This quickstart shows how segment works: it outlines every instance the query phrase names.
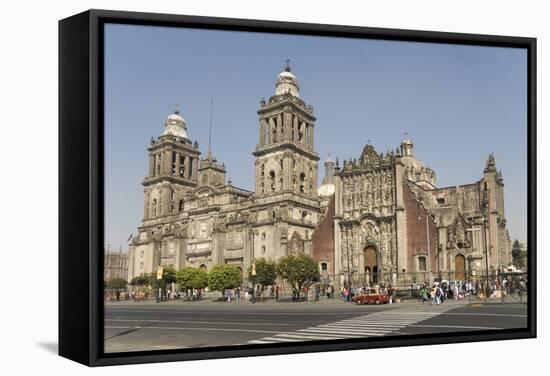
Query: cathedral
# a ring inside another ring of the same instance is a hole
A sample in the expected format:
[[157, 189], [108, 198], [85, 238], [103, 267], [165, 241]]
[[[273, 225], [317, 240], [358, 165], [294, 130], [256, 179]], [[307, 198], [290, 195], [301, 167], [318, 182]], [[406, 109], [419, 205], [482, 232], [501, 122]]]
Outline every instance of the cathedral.
[[489, 155], [481, 179], [475, 183], [443, 188], [436, 188], [435, 172], [414, 158], [412, 140], [404, 139], [395, 151], [379, 153], [368, 143], [357, 158], [341, 163], [328, 157], [324, 163], [324, 175], [321, 186], [317, 185], [319, 156], [314, 147], [315, 118], [313, 107], [301, 99], [298, 81], [287, 62], [285, 69], [277, 76], [274, 95], [267, 100], [261, 99], [257, 113], [259, 117], [259, 140], [254, 151], [255, 187], [253, 192], [235, 187], [226, 176], [226, 166], [215, 159], [210, 149], [203, 158], [198, 143], [188, 138], [186, 122], [177, 110], [166, 118], [163, 133], [150, 141], [148, 172], [142, 183], [144, 188], [143, 220], [129, 246], [128, 279], [157, 270], [158, 266], [173, 266], [177, 269], [188, 266], [209, 270], [217, 264], [232, 264], [242, 271], [245, 280], [247, 267], [258, 257], [276, 261], [289, 253], [304, 252], [318, 261], [322, 283], [339, 287], [350, 281], [355, 285], [368, 285], [385, 283], [404, 284], [442, 279], [474, 279], [485, 274], [497, 272], [511, 263], [511, 249], [504, 212], [503, 181], [493, 155]]

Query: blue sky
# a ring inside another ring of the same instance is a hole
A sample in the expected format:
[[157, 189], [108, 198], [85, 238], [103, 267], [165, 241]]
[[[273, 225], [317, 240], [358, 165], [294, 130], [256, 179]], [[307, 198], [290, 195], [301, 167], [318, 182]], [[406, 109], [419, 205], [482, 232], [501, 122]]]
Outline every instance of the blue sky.
[[[506, 214], [511, 237], [525, 240], [527, 231], [527, 110], [527, 53], [521, 49], [269, 34], [126, 25], [106, 25], [105, 38], [105, 241], [113, 248], [127, 248], [126, 240], [131, 233], [135, 234], [143, 216], [143, 189], [141, 182], [147, 171], [147, 148], [150, 138], [161, 135], [165, 119], [179, 103], [182, 117], [186, 118], [189, 138], [198, 141], [202, 152], [207, 152], [210, 100], [214, 100], [212, 148], [218, 161], [224, 162], [234, 185], [251, 190], [254, 184], [254, 159], [251, 153], [258, 142], [258, 116], [259, 100], [274, 95], [276, 75], [283, 70], [286, 58], [291, 59], [292, 72], [298, 77], [301, 98], [313, 106], [316, 118], [315, 147], [323, 162], [328, 153], [341, 159], [358, 158], [364, 145], [370, 139], [378, 152], [395, 149], [407, 131], [414, 144], [415, 157], [437, 172], [437, 187], [473, 183], [481, 178], [487, 155], [493, 152], [504, 177]], [[324, 170], [320, 163], [319, 180]]]

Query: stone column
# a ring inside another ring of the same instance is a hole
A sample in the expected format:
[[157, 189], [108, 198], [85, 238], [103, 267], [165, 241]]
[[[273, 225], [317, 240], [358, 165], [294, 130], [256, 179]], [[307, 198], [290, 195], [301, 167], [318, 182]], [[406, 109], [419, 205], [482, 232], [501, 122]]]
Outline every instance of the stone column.
[[150, 193], [147, 191], [144, 196], [144, 212], [143, 217], [144, 219], [148, 219], [149, 217], [149, 207]]
[[285, 131], [284, 130], [284, 122], [283, 115], [281, 112], [278, 116], [278, 122], [277, 120], [278, 126], [278, 140], [280, 141], [284, 140]]
[[162, 187], [161, 195], [162, 203], [163, 203], [162, 208], [162, 215], [168, 215], [171, 203], [170, 196], [170, 190], [166, 187]]
[[292, 122], [293, 135], [292, 140], [293, 142], [297, 142], [298, 136], [298, 117], [296, 116], [294, 116], [293, 123]]
[[283, 116], [283, 134], [284, 140], [290, 140], [290, 136], [291, 132], [290, 130], [292, 122], [292, 114], [288, 112], [285, 112]]
[[259, 141], [258, 145], [261, 146], [265, 145], [264, 144], [265, 136], [265, 122], [264, 118], [262, 118], [260, 119], [259, 132]]
[[267, 128], [268, 138], [268, 144], [272, 144], [273, 142], [273, 129], [275, 129], [275, 125], [272, 117], [271, 116], [268, 120]]
[[154, 155], [149, 155], [149, 170], [148, 175], [149, 177], [153, 177], [155, 173], [154, 168], [154, 164], [155, 160]]
[[260, 194], [261, 186], [261, 169], [260, 164], [258, 160], [256, 160], [255, 165], [255, 190], [256, 194]]
[[198, 172], [198, 158], [193, 158], [192, 163], [193, 168], [192, 175], [192, 180], [197, 180]]
[[190, 167], [189, 162], [190, 157], [188, 156], [184, 156], [184, 178], [189, 179], [190, 179]]
[[[442, 254], [438, 255], [440, 261], [439, 266], [442, 272], [443, 271], [447, 271], [449, 270], [447, 260], [447, 250], [446, 246], [447, 240], [446, 235], [447, 235], [446, 231], [446, 227], [445, 227], [441, 224], [440, 223], [440, 227], [437, 228], [438, 234], [438, 239], [439, 243], [436, 248], [439, 252], [439, 244], [443, 245], [441, 247], [441, 253]], [[434, 270], [436, 270], [437, 266], [436, 264]]]
[[180, 153], [176, 153], [175, 170], [175, 176], [180, 177]]
[[312, 150], [314, 149], [314, 125], [312, 124], [310, 124], [308, 132], [309, 133], [308, 146], [309, 149]]

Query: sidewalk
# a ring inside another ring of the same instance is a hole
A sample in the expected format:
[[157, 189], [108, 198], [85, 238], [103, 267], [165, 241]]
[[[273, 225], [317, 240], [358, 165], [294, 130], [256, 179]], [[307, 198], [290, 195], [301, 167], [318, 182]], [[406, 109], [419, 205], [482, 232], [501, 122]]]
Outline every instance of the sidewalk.
[[[340, 306], [347, 307], [351, 306], [364, 307], [351, 302], [345, 302], [340, 298], [329, 299], [323, 298], [318, 301], [310, 301], [292, 302], [291, 297], [284, 296], [276, 300], [273, 298], [266, 298], [260, 299], [258, 296], [255, 303], [245, 299], [238, 301], [232, 298], [230, 302], [223, 300], [219, 300], [215, 297], [209, 296], [196, 301], [178, 300], [168, 300], [158, 303], [153, 299], [134, 302], [130, 300], [126, 301], [112, 302], [105, 302], [106, 305], [134, 305], [143, 304], [160, 306], [165, 305], [169, 306], [180, 305], [184, 306], [189, 305], [198, 305], [243, 306], [248, 305], [252, 306], [256, 305], [265, 306], [279, 306], [283, 307], [292, 306]], [[384, 306], [402, 306], [423, 305], [421, 300], [411, 299], [413, 300], [403, 300], [398, 303], [384, 304]], [[442, 304], [463, 305], [468, 305], [468, 300], [453, 301], [449, 300]], [[426, 305], [431, 305], [431, 302], [427, 302]]]

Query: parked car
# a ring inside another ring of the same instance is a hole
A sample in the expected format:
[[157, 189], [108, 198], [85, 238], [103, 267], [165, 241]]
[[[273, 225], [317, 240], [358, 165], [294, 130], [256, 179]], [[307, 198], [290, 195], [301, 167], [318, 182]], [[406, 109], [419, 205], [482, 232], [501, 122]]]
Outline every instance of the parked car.
[[371, 303], [378, 304], [382, 304], [389, 303], [390, 297], [387, 295], [374, 289], [370, 289], [366, 292], [362, 293], [352, 299], [358, 304], [367, 304]]

